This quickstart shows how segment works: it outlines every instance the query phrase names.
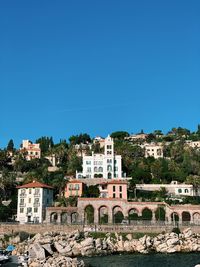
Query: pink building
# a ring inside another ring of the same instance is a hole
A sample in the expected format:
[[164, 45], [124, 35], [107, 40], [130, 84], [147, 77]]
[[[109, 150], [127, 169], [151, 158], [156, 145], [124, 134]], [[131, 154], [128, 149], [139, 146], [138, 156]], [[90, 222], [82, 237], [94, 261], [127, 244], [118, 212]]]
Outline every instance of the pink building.
[[69, 181], [66, 185], [65, 192], [65, 197], [67, 198], [71, 196], [75, 196], [80, 197], [82, 196], [83, 192], [84, 183], [78, 180], [73, 180]]
[[118, 180], [111, 180], [111, 181], [103, 183], [99, 185], [100, 195], [101, 198], [118, 198], [127, 200], [127, 183], [126, 181]]

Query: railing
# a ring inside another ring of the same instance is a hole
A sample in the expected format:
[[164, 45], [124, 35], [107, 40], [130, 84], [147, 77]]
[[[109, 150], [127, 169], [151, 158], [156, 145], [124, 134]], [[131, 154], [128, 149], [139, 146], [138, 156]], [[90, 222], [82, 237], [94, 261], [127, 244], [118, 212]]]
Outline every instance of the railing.
[[40, 193], [34, 193], [34, 197], [40, 197], [41, 196]]
[[26, 204], [24, 203], [19, 203], [19, 206], [22, 207], [26, 207]]
[[40, 203], [33, 203], [33, 207], [39, 207], [40, 205]]
[[20, 197], [25, 197], [23, 198], [27, 197], [27, 194], [23, 193], [22, 193], [21, 192]]

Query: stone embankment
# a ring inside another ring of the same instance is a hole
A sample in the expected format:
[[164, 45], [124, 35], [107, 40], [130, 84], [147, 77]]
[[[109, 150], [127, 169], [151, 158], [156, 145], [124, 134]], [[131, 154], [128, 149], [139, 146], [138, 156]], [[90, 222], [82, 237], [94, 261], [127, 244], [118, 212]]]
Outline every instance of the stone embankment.
[[18, 244], [15, 252], [19, 255], [28, 252], [30, 257], [28, 266], [33, 267], [55, 267], [59, 266], [68, 267], [84, 266], [83, 261], [79, 261], [74, 257], [82, 256], [105, 255], [124, 252], [131, 253], [137, 252], [145, 254], [152, 252], [168, 253], [183, 252], [195, 252], [200, 251], [200, 234], [194, 234], [189, 227], [179, 234], [173, 232], [171, 233], [160, 234], [155, 237], [151, 237], [146, 235], [138, 239], [134, 239], [131, 234], [123, 235], [123, 236], [116, 233], [112, 236], [109, 232], [104, 238], [94, 238], [87, 232], [82, 232], [76, 231], [70, 234], [63, 232], [47, 232], [43, 234], [37, 234], [31, 239]]

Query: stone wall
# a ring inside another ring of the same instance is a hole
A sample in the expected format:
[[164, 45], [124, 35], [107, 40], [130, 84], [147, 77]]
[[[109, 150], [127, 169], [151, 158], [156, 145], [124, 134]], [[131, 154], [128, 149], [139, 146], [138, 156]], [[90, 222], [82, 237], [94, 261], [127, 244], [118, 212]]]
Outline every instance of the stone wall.
[[[85, 225], [86, 226], [80, 225], [63, 225], [41, 224], [34, 225], [30, 224], [20, 225], [10, 224], [0, 224], [0, 235], [3, 234], [11, 234], [15, 232], [20, 232], [24, 231], [31, 234], [41, 233], [41, 234], [48, 231], [52, 232], [53, 231], [63, 231], [67, 233], [69, 233], [76, 230], [82, 231], [101, 232], [124, 232], [126, 233], [131, 232], [150, 233], [154, 233], [169, 232], [175, 227], [171, 225], [156, 225], [158, 224], [152, 225], [103, 225], [99, 226], [91, 225], [93, 226]], [[192, 225], [194, 226], [190, 226], [195, 233], [200, 233], [200, 226], [198, 226]], [[181, 231], [189, 227], [187, 226], [180, 226]]]

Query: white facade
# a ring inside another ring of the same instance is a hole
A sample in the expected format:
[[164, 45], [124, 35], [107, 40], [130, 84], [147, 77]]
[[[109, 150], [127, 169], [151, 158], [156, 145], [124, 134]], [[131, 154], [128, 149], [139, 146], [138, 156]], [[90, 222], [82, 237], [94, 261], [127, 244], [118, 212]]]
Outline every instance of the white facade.
[[105, 139], [104, 154], [96, 154], [92, 153], [92, 156], [83, 156], [83, 172], [81, 173], [77, 173], [76, 176], [77, 179], [84, 178], [91, 178], [102, 177], [107, 179], [120, 178], [122, 177], [121, 159], [121, 155], [115, 155], [114, 152], [114, 144], [113, 139], [109, 136]]
[[36, 158], [41, 158], [41, 153], [40, 144], [34, 144], [28, 140], [23, 140], [22, 142], [22, 146], [21, 150], [22, 152], [26, 152], [26, 159], [29, 160]]
[[173, 181], [169, 184], [136, 184], [136, 188], [137, 190], [146, 191], [158, 191], [164, 187], [169, 195], [178, 196], [200, 196], [200, 188], [196, 189], [195, 189], [193, 185], [189, 184], [183, 184], [185, 183], [180, 184], [179, 185], [177, 181]]
[[18, 221], [23, 224], [24, 223], [41, 223], [44, 221], [46, 214], [46, 207], [52, 206], [53, 202], [53, 188], [49, 186], [33, 181], [32, 183], [22, 186], [17, 187], [18, 189], [18, 193], [17, 214], [17, 221]]
[[186, 144], [191, 147], [194, 148], [200, 148], [200, 141], [196, 141], [186, 140]]
[[155, 159], [162, 158], [163, 158], [163, 146], [159, 144], [151, 143], [150, 144], [146, 143], [140, 146], [145, 149], [145, 155], [146, 159], [148, 157], [154, 157]]

